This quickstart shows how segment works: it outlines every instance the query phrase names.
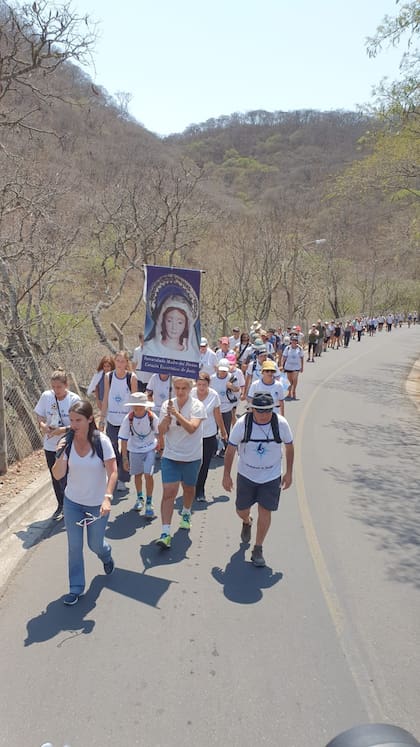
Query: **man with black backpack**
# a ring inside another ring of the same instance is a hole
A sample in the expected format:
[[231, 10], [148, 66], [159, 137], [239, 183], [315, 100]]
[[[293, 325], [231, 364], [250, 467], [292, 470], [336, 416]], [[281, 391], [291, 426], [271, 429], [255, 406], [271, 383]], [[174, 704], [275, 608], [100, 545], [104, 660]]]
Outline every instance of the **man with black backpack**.
[[[224, 462], [223, 487], [229, 493], [233, 487], [231, 472], [235, 451], [238, 450], [238, 464], [236, 510], [243, 523], [241, 535], [242, 542], [250, 544], [252, 521], [250, 513], [253, 504], [258, 503], [258, 516], [255, 543], [251, 557], [253, 564], [258, 567], [264, 567], [263, 544], [271, 523], [271, 513], [278, 509], [281, 488], [286, 489], [292, 484], [292, 475], [294, 452], [292, 432], [286, 419], [273, 411], [275, 405], [270, 393], [256, 392], [252, 400], [252, 410], [237, 421], [230, 434]], [[286, 472], [281, 475], [282, 442], [285, 448]]]

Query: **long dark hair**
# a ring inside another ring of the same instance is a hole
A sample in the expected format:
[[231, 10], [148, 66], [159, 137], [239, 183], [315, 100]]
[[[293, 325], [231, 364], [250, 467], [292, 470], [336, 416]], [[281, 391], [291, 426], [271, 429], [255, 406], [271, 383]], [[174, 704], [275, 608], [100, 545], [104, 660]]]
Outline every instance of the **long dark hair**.
[[88, 429], [87, 438], [91, 446], [92, 450], [92, 457], [96, 452], [94, 442], [94, 434], [97, 429], [93, 414], [93, 408], [91, 403], [87, 400], [79, 400], [72, 405], [69, 409], [69, 413], [72, 412], [79, 414], [83, 416], [88, 420], [92, 417], [92, 420], [90, 420]]
[[166, 340], [168, 335], [166, 325], [166, 318], [169, 313], [174, 311], [174, 310], [182, 314], [185, 322], [183, 331], [181, 333], [178, 340], [179, 344], [183, 344], [184, 337], [188, 339], [189, 333], [189, 324], [187, 315], [184, 309], [180, 308], [176, 306], [169, 306], [165, 311], [162, 318], [162, 325], [161, 323], [162, 330], [161, 334], [162, 340]]

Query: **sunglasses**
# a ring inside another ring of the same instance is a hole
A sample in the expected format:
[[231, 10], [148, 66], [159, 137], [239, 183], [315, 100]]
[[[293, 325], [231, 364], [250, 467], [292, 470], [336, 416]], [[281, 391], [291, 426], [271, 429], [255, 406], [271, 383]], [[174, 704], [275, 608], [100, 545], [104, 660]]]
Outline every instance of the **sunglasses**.
[[260, 413], [265, 413], [270, 412], [274, 409], [271, 407], [269, 408], [254, 408], [255, 412]]
[[82, 527], [82, 528], [86, 526], [86, 527], [93, 523], [102, 517], [98, 515], [96, 516], [89, 512], [85, 512], [85, 517], [80, 520], [75, 522], [78, 526]]

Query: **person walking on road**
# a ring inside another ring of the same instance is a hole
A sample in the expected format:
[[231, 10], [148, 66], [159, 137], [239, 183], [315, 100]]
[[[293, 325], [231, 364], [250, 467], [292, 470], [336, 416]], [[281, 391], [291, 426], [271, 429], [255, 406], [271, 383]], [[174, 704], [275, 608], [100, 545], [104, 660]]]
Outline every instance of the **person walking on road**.
[[[140, 513], [145, 507], [145, 518], [149, 520], [154, 518], [154, 510], [152, 500], [154, 484], [154, 477], [156, 448], [158, 444], [158, 417], [150, 411], [153, 405], [148, 399], [147, 394], [143, 392], [136, 392], [131, 394], [129, 402], [125, 403], [125, 408], [130, 408], [130, 412], [125, 417], [120, 427], [118, 436], [121, 443], [121, 447], [123, 467], [129, 471], [130, 476], [134, 476], [136, 495], [134, 510]], [[143, 493], [143, 474], [145, 483], [145, 497]]]
[[118, 476], [117, 491], [124, 491], [130, 479], [129, 472], [123, 468], [118, 436], [120, 426], [126, 414], [125, 403], [129, 400], [131, 393], [138, 392], [137, 376], [131, 372], [128, 352], [122, 350], [115, 355], [115, 370], [106, 374], [105, 378], [104, 395], [99, 426], [102, 431], [106, 424], [106, 434], [110, 439], [114, 449], [118, 467]]
[[207, 416], [204, 404], [191, 396], [192, 380], [184, 377], [173, 377], [173, 383], [176, 396], [174, 400], [170, 399], [164, 402], [162, 406], [159, 421], [159, 435], [164, 438], [164, 447], [161, 463], [161, 470], [163, 489], [161, 506], [162, 532], [157, 544], [162, 548], [169, 549], [171, 545], [170, 527], [174, 508], [174, 502], [181, 482], [183, 489], [183, 504], [180, 528], [188, 531], [191, 527], [191, 509], [195, 495], [195, 488], [202, 460], [203, 422]]
[[54, 491], [57, 501], [57, 507], [52, 518], [58, 521], [63, 518], [63, 506], [65, 483], [65, 475], [62, 480], [57, 480], [54, 476], [52, 469], [55, 463], [55, 456], [58, 442], [69, 429], [70, 422], [69, 417], [69, 408], [80, 399], [78, 395], [68, 390], [68, 377], [64, 370], [58, 369], [51, 375], [51, 389], [43, 392], [35, 407], [35, 413], [37, 417], [40, 430], [44, 438], [44, 451], [48, 468], [50, 472]]
[[281, 363], [281, 368], [286, 372], [290, 385], [288, 392], [288, 397], [293, 400], [296, 400], [296, 391], [299, 373], [303, 373], [304, 359], [304, 351], [298, 343], [298, 337], [291, 334], [290, 343], [283, 351]]
[[[251, 509], [254, 504], [258, 504], [258, 516], [255, 543], [251, 556], [252, 563], [258, 567], [264, 567], [263, 544], [271, 523], [271, 514], [278, 509], [281, 488], [285, 490], [292, 484], [292, 475], [294, 455], [293, 436], [287, 420], [273, 411], [274, 403], [272, 395], [264, 393], [255, 393], [252, 402], [252, 411], [237, 421], [230, 434], [224, 462], [223, 488], [230, 493], [233, 486], [231, 471], [236, 450], [238, 454], [236, 509], [242, 523], [241, 539], [243, 543], [250, 544], [252, 526]], [[286, 466], [285, 474], [281, 475], [282, 442], [285, 448]]]
[[203, 451], [202, 462], [198, 476], [195, 489], [195, 499], [199, 502], [206, 502], [205, 491], [205, 486], [212, 456], [216, 453], [217, 445], [217, 439], [216, 435], [218, 430], [222, 439], [226, 442], [228, 437], [220, 409], [220, 399], [218, 394], [214, 389], [210, 388], [210, 375], [204, 371], [200, 371], [195, 387], [192, 390], [192, 396], [198, 399], [205, 406], [207, 417], [203, 422]]
[[103, 564], [105, 574], [110, 576], [115, 568], [110, 546], [105, 539], [105, 531], [111, 507], [111, 501], [117, 478], [117, 464], [112, 443], [106, 435], [96, 430], [91, 402], [80, 400], [71, 406], [69, 412], [71, 441], [67, 436], [59, 441], [55, 464], [52, 469], [55, 479], [60, 480], [67, 474], [67, 482], [64, 499], [64, 516], [68, 542], [68, 564], [70, 592], [64, 597], [64, 604], [70, 606], [77, 603], [85, 588], [85, 576], [83, 554], [83, 543], [84, 525], [87, 529], [87, 539], [89, 547], [96, 554]]

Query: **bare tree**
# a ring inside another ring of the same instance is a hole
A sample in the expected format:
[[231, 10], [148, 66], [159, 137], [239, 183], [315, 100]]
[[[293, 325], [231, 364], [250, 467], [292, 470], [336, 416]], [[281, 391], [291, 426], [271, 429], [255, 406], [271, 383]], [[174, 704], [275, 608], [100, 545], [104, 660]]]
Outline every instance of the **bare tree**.
[[[143, 268], [145, 264], [161, 264], [171, 266], [177, 262], [187, 266], [192, 260], [192, 252], [198, 244], [208, 218], [206, 211], [207, 199], [199, 192], [199, 185], [204, 176], [204, 171], [193, 164], [182, 162], [170, 165], [160, 163], [150, 164], [134, 174], [130, 172], [108, 191], [96, 216], [97, 226], [95, 231], [101, 258], [101, 277], [98, 284], [98, 299], [91, 311], [91, 318], [100, 341], [114, 351], [113, 346], [102, 320], [102, 313], [115, 307], [124, 317], [119, 319], [119, 325], [122, 330], [140, 307], [143, 282]], [[130, 293], [130, 285], [136, 284], [137, 290]], [[119, 303], [124, 295], [124, 304]]]
[[85, 63], [89, 57], [96, 37], [95, 27], [87, 15], [79, 15], [68, 2], [56, 7], [47, 0], [40, 0], [19, 7], [4, 0], [0, 1], [0, 126], [15, 127], [44, 131], [36, 116], [40, 112], [42, 104], [52, 96], [58, 96], [58, 92], [53, 92], [48, 85], [49, 77], [64, 63], [74, 61]]

